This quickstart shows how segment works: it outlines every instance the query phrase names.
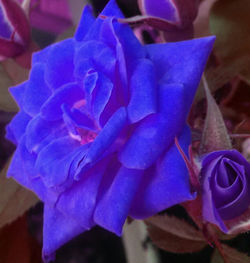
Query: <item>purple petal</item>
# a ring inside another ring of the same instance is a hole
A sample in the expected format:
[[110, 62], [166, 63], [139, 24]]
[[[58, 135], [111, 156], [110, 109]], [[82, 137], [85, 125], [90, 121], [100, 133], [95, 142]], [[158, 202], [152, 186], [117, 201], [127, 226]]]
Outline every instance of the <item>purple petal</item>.
[[68, 104], [71, 108], [74, 104], [76, 102], [84, 99], [84, 92], [83, 90], [78, 84], [74, 83], [68, 83], [63, 86], [55, 91], [55, 92], [43, 105], [41, 109], [41, 116], [47, 120], [52, 121], [58, 120], [62, 118], [62, 114], [63, 114], [61, 107], [62, 104]]
[[83, 40], [85, 36], [88, 32], [91, 26], [94, 22], [95, 21], [95, 17], [93, 15], [93, 11], [91, 6], [87, 5], [86, 5], [84, 9], [78, 26], [75, 34], [75, 38], [77, 41], [81, 41]]
[[57, 201], [58, 194], [52, 191], [46, 187], [38, 176], [39, 176], [34, 168], [37, 155], [29, 152], [25, 146], [26, 138], [25, 134], [21, 139], [15, 152], [12, 158], [12, 161], [9, 167], [7, 175], [8, 177], [12, 177], [19, 183], [23, 186], [35, 192], [42, 201], [47, 202], [53, 204]]
[[96, 129], [96, 127], [94, 121], [87, 115], [83, 112], [77, 109], [71, 109], [65, 104], [62, 105], [62, 110], [64, 114], [64, 118], [65, 116], [67, 119], [67, 121], [69, 121], [76, 127], [89, 130], [95, 131]]
[[[108, 2], [108, 3], [101, 13], [100, 15], [103, 15], [107, 17], [111, 17], [122, 18], [124, 17], [117, 4], [115, 0], [112, 0]], [[94, 40], [99, 39], [100, 33], [101, 28], [103, 23], [103, 18], [98, 17], [95, 21], [95, 22], [90, 29], [86, 35], [84, 40], [86, 41], [89, 40]], [[106, 17], [105, 19], [107, 19]]]
[[57, 249], [69, 241], [76, 236], [85, 231], [85, 229], [73, 218], [71, 218], [64, 214], [49, 206], [50, 205], [44, 205], [44, 214], [43, 237], [43, 256], [44, 260], [49, 261], [54, 258], [54, 254]]
[[74, 66], [73, 62], [75, 42], [73, 39], [68, 39], [61, 42], [55, 44], [50, 48], [47, 61], [45, 75], [45, 79], [51, 89], [56, 89], [67, 83], [75, 81], [74, 80], [74, 76], [73, 74], [74, 70]]
[[185, 119], [188, 109], [186, 106], [185, 96], [187, 91], [182, 85], [172, 84], [173, 85], [160, 86], [159, 91], [159, 114], [154, 114], [143, 119], [138, 125], [126, 143], [119, 156], [119, 159], [126, 168], [139, 169], [145, 169], [151, 166], [163, 152], [166, 149], [173, 143], [174, 137], [179, 135], [185, 124]]
[[[135, 71], [134, 71], [130, 81], [131, 96], [130, 101], [127, 108], [129, 120], [133, 123], [141, 120], [150, 114], [156, 113], [157, 109], [157, 86], [155, 76], [155, 71], [154, 66], [150, 60], [144, 59], [138, 61]], [[145, 76], [147, 76], [147, 79], [145, 83]]]
[[[238, 164], [232, 161], [229, 163], [234, 171], [235, 175], [230, 171], [227, 170], [227, 175], [230, 179], [231, 176], [237, 176], [233, 183], [225, 187], [219, 189], [217, 184], [214, 189], [212, 185], [213, 193], [213, 198], [217, 208], [218, 212], [223, 220], [226, 220], [234, 218], [240, 215], [247, 210], [250, 202], [250, 198], [249, 187], [250, 179], [246, 177], [245, 170], [243, 166]], [[224, 204], [219, 205], [217, 199], [218, 197], [220, 202], [224, 201]], [[221, 174], [221, 170], [218, 170], [217, 173]], [[225, 165], [224, 163], [220, 165]]]
[[26, 87], [27, 89], [27, 83], [29, 82], [23, 82], [23, 83], [13, 87], [9, 88], [9, 91], [21, 109], [23, 108], [24, 99], [25, 97], [24, 98]]
[[155, 1], [149, 0], [142, 0], [142, 4], [144, 11], [145, 14], [153, 16], [158, 17], [174, 22], [178, 21], [178, 14], [174, 4], [173, 1], [159, 0]]
[[42, 118], [39, 114], [31, 120], [27, 126], [26, 133], [26, 145], [27, 149], [31, 152], [33, 151], [37, 151], [37, 148], [40, 147], [40, 143], [50, 135], [55, 133], [60, 129], [59, 127], [63, 124], [59, 121], [48, 121]]
[[14, 29], [13, 29], [9, 23], [8, 18], [7, 18], [5, 13], [4, 10], [3, 6], [1, 4], [0, 9], [0, 37], [3, 38], [10, 39]]
[[82, 176], [82, 179], [74, 183], [71, 188], [62, 193], [56, 205], [57, 209], [68, 215], [73, 218], [76, 218], [80, 225], [89, 230], [94, 225], [93, 218], [93, 212], [96, 205], [96, 200], [99, 189], [100, 184], [107, 165], [107, 158], [96, 165]]
[[39, 63], [33, 66], [30, 74], [30, 78], [29, 81], [26, 86], [23, 103], [23, 107], [24, 109], [29, 115], [34, 116], [39, 113], [41, 107], [51, 94], [51, 91], [47, 85], [44, 80], [44, 73], [45, 69], [44, 65]]
[[124, 107], [121, 107], [121, 108], [117, 110], [103, 128], [99, 134], [94, 141], [93, 141], [85, 158], [79, 167], [79, 168], [78, 172], [76, 176], [80, 173], [82, 168], [86, 165], [92, 162], [94, 162], [101, 157], [104, 152], [108, 149], [117, 138], [126, 124], [127, 122], [127, 115], [126, 111]]
[[102, 25], [101, 32], [101, 38], [103, 42], [107, 43], [111, 48], [116, 50], [116, 57], [118, 64], [117, 63], [118, 71], [119, 73], [116, 74], [116, 78], [115, 81], [117, 84], [117, 89], [119, 88], [122, 98], [123, 105], [126, 105], [128, 101], [128, 81], [127, 70], [126, 59], [124, 53], [123, 47], [120, 42], [115, 33], [113, 25], [114, 20], [111, 16], [111, 18], [106, 18]]
[[75, 151], [80, 145], [78, 141], [74, 140], [70, 137], [67, 136], [53, 141], [41, 150], [38, 155], [36, 162], [35, 167], [38, 173], [43, 179], [43, 181], [47, 187], [52, 187], [57, 186], [65, 182], [68, 177], [70, 168], [75, 155]]
[[[165, 154], [162, 160], [158, 162], [156, 168], [151, 167], [143, 178], [142, 184], [140, 186], [132, 203], [130, 214], [132, 217], [142, 219], [153, 215], [167, 208], [182, 202], [193, 199], [195, 196], [191, 194], [190, 190], [189, 177], [185, 163], [175, 144], [173, 144]], [[188, 127], [186, 127], [178, 139], [182, 148], [186, 153], [190, 142], [190, 132]]]
[[101, 14], [109, 17], [112, 16], [118, 18], [123, 18], [124, 16], [117, 4], [115, 0], [110, 0], [101, 13]]
[[83, 58], [83, 59], [77, 61], [77, 63], [75, 65], [74, 76], [80, 81], [86, 77], [91, 70], [93, 70], [93, 64], [91, 60]]
[[128, 215], [129, 210], [132, 204], [133, 199], [135, 195], [141, 180], [143, 174], [143, 170], [128, 169], [124, 167], [121, 167], [114, 179], [109, 189], [105, 194], [99, 201], [95, 210], [94, 221], [99, 225], [112, 232], [116, 233], [117, 235], [121, 235], [123, 225]]
[[207, 38], [196, 39], [188, 41], [179, 42], [175, 43], [159, 44], [149, 45], [146, 46], [148, 53], [153, 62], [157, 68], [158, 79], [164, 78], [161, 80], [165, 83], [178, 83], [183, 84], [188, 91], [189, 91], [186, 98], [188, 104], [191, 104], [198, 85], [208, 57], [212, 49], [213, 44], [215, 39], [214, 37], [205, 37]]
[[37, 63], [43, 63], [45, 66], [48, 62], [48, 57], [50, 53], [50, 51], [53, 47], [54, 46], [49, 46], [43, 49], [33, 53], [32, 56], [32, 67]]
[[32, 175], [33, 177], [36, 173], [34, 167], [35, 162], [37, 157], [35, 154], [31, 154], [26, 148], [25, 145], [25, 141], [26, 139], [24, 134], [20, 140], [17, 148], [12, 158], [12, 160], [8, 169], [7, 175], [8, 177], [12, 177], [18, 182], [25, 187], [29, 189], [32, 189], [32, 185], [30, 179]]
[[[224, 223], [215, 207], [212, 195], [210, 183], [211, 179], [214, 176], [216, 163], [222, 158], [219, 156], [212, 161], [210, 163], [206, 168], [206, 175], [205, 177], [204, 172], [203, 168], [201, 171], [202, 185], [203, 188], [202, 193], [202, 201], [204, 205], [203, 204], [202, 210], [203, 218], [209, 222], [219, 226], [224, 232], [228, 232], [227, 228]], [[209, 176], [209, 177], [206, 176], [210, 175]]]
[[11, 121], [6, 128], [6, 138], [10, 140], [15, 144], [19, 144], [18, 143], [23, 134], [25, 133], [26, 127], [31, 119], [29, 115], [28, 115], [23, 111], [21, 111], [17, 113]]
[[[84, 42], [76, 53], [75, 60], [76, 72], [79, 72], [77, 76], [83, 76], [84, 78], [84, 72], [86, 72], [95, 65], [94, 66], [95, 70], [102, 72], [108, 76], [110, 77], [113, 76], [115, 68], [116, 62], [116, 58], [113, 50], [104, 43], [99, 41], [94, 40], [90, 40], [92, 41]], [[85, 61], [89, 59], [91, 61], [87, 61], [85, 68], [82, 64], [84, 60]]]
[[108, 78], [103, 75], [99, 74], [97, 85], [95, 88], [94, 93], [91, 104], [92, 108], [92, 112], [94, 117], [96, 121], [99, 125], [100, 127], [100, 117], [111, 96], [111, 95], [113, 88], [113, 84]]

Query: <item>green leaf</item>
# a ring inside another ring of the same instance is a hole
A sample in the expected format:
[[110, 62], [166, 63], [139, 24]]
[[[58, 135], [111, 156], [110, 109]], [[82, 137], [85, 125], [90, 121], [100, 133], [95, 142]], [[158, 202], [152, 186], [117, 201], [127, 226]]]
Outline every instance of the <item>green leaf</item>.
[[207, 110], [204, 127], [202, 135], [202, 138], [200, 146], [200, 154], [203, 154], [208, 153], [214, 151], [229, 149], [232, 149], [231, 141], [226, 128], [222, 115], [219, 108], [216, 103], [216, 102], [212, 96], [205, 79], [205, 77], [203, 77], [203, 82], [206, 95], [207, 103]]
[[158, 215], [145, 220], [145, 221], [148, 226], [148, 232], [150, 237], [155, 245], [164, 250], [169, 251], [175, 253], [187, 253], [199, 251], [207, 245], [205, 241], [201, 232], [189, 224], [185, 221], [177, 218], [173, 216], [162, 215]]
[[12, 178], [8, 179], [6, 178], [6, 174], [8, 166], [6, 165], [4, 169], [0, 173], [0, 228], [7, 224], [12, 222], [22, 215], [26, 211], [33, 206], [38, 202], [38, 198], [30, 191], [24, 188], [14, 181]]

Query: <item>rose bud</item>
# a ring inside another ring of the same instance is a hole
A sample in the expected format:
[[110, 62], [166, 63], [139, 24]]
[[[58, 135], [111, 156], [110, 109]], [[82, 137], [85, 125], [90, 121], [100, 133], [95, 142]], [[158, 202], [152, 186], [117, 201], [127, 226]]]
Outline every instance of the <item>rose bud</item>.
[[[75, 18], [75, 13], [73, 17], [72, 17], [70, 8], [69, 4], [67, 0], [41, 0], [39, 1], [35, 0], [31, 0], [30, 21], [31, 27], [40, 30], [51, 33], [57, 35], [62, 33], [72, 25], [72, 19]], [[79, 1], [73, 1], [75, 6], [79, 9]], [[19, 0], [20, 3], [24, 2], [24, 0]]]
[[165, 31], [164, 36], [167, 41], [173, 41], [186, 39], [192, 37], [193, 33], [193, 22], [197, 15], [199, 3], [199, 0], [160, 0], [156, 1], [150, 0], [138, 0], [139, 7], [143, 15], [147, 16], [147, 20], [149, 24], [162, 30]]
[[16, 2], [12, 0], [0, 0], [0, 59], [2, 60], [10, 57], [14, 57], [20, 54], [25, 51], [28, 46], [30, 42], [30, 27], [28, 19], [24, 11], [20, 5]]
[[250, 204], [250, 165], [242, 155], [237, 150], [226, 150], [222, 151], [218, 151], [210, 153], [203, 159], [201, 172], [202, 184], [202, 191], [203, 207], [202, 211], [204, 220], [205, 220], [218, 226], [223, 232], [227, 233], [230, 231], [229, 226], [229, 221], [231, 225], [232, 219], [235, 219], [242, 215], [248, 208]]

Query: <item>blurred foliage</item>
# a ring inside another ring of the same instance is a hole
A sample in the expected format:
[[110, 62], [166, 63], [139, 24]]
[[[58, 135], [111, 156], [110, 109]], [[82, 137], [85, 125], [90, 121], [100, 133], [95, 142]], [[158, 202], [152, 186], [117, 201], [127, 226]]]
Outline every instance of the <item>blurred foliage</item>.
[[0, 228], [7, 224], [11, 223], [15, 220], [31, 207], [35, 205], [38, 201], [37, 197], [30, 191], [25, 189], [17, 183], [12, 179], [6, 178], [6, 173], [8, 165], [6, 165], [4, 169], [0, 172], [0, 191], [1, 195], [0, 202]]
[[41, 248], [38, 244], [36, 240], [29, 234], [27, 225], [26, 216], [23, 216], [11, 224], [4, 227], [0, 229], [0, 262], [3, 263], [42, 263], [41, 254]]

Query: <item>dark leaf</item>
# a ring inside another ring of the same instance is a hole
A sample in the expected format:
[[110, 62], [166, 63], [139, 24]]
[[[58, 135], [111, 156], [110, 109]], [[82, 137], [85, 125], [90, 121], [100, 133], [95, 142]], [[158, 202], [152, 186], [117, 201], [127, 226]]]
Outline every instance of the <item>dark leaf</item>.
[[210, 26], [212, 34], [216, 34], [215, 51], [217, 55], [221, 61], [223, 69], [220, 71], [227, 75], [227, 80], [225, 77], [225, 82], [231, 79], [239, 74], [245, 77], [250, 82], [250, 37], [249, 33], [250, 29], [250, 18], [249, 14], [250, 10], [250, 0], [233, 1], [235, 0], [220, 0], [214, 4], [211, 12], [210, 21]]
[[0, 230], [0, 263], [14, 263], [16, 262], [21, 263], [42, 263], [41, 256], [41, 249], [36, 240], [29, 235], [26, 219], [25, 215], [11, 224], [6, 226]]
[[162, 216], [158, 215], [160, 216], [155, 216], [150, 218], [145, 221], [148, 226], [148, 233], [154, 244], [162, 249], [175, 253], [186, 253], [198, 251], [202, 249], [206, 246], [206, 241], [205, 241], [201, 232], [189, 224], [185, 221], [177, 218], [173, 216], [168, 216], [166, 215]]
[[11, 223], [24, 213], [26, 211], [37, 203], [38, 199], [31, 191], [27, 190], [14, 181], [12, 178], [8, 179], [6, 177], [7, 165], [0, 173], [0, 194], [1, 192], [0, 199], [0, 228], [7, 224]]
[[222, 247], [224, 251], [225, 257], [226, 257], [224, 261], [217, 250], [215, 250], [213, 255], [211, 263], [221, 263], [225, 262], [230, 263], [249, 263], [250, 261], [250, 257], [249, 257], [245, 254], [241, 252], [240, 252], [233, 248], [224, 244], [222, 244]]

